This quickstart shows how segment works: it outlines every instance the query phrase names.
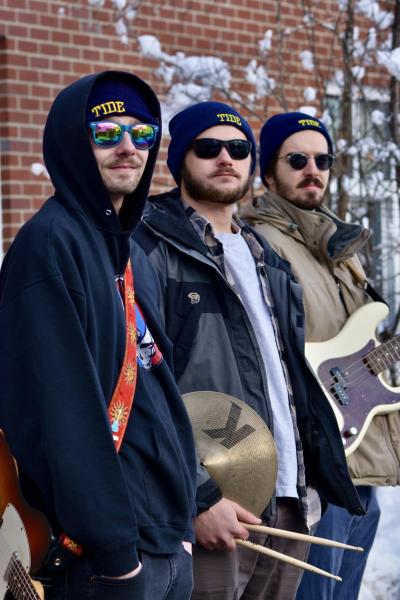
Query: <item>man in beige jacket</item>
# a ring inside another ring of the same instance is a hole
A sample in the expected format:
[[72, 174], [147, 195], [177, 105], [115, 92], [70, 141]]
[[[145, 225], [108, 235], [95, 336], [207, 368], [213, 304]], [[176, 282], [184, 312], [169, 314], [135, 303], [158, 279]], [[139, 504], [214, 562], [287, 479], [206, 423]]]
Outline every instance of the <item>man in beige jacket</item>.
[[[364, 272], [356, 254], [371, 235], [362, 226], [341, 221], [322, 203], [327, 186], [334, 157], [332, 141], [328, 131], [321, 121], [302, 113], [295, 112], [275, 115], [265, 122], [260, 134], [260, 175], [268, 191], [255, 199], [252, 207], [245, 207], [242, 216], [261, 233], [281, 256], [290, 262], [292, 270], [303, 288], [306, 323], [306, 341], [318, 342], [328, 340], [337, 335], [350, 315], [358, 308], [372, 301]], [[400, 425], [400, 413], [396, 412], [374, 417], [361, 444], [348, 458], [348, 466], [368, 515], [354, 518], [337, 506], [329, 505], [316, 532], [317, 535], [364, 547], [364, 554], [350, 553], [311, 545], [310, 562], [329, 571], [339, 574], [344, 580], [340, 583], [305, 573], [297, 595], [297, 600], [353, 600], [357, 598], [367, 558], [375, 536], [380, 514], [374, 485], [399, 485], [400, 461], [399, 443]]]

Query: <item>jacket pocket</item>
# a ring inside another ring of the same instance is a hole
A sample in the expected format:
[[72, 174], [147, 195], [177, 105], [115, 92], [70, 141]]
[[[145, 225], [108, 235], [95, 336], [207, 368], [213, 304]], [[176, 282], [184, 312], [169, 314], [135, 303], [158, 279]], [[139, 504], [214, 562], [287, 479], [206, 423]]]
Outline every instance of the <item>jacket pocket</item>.
[[[192, 478], [181, 449], [181, 445], [178, 439], [174, 442], [172, 432], [167, 436], [163, 430], [153, 430], [154, 443], [157, 448], [157, 460], [149, 465], [143, 476], [143, 485], [146, 497], [149, 517], [157, 524], [166, 525], [173, 525], [186, 530], [189, 525], [193, 510], [194, 494], [192, 487]], [[189, 436], [189, 427], [186, 431], [182, 432], [184, 438]]]

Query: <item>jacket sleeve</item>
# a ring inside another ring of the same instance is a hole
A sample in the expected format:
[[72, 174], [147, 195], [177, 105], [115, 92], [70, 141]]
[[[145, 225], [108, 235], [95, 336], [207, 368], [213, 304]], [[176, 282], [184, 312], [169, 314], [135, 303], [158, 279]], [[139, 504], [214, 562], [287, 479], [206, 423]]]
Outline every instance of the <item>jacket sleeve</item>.
[[54, 275], [25, 287], [11, 298], [4, 299], [0, 311], [0, 425], [5, 431], [13, 451], [24, 470], [44, 493], [51, 496], [45, 499], [54, 509], [61, 528], [74, 540], [83, 545], [95, 573], [113, 576], [128, 572], [138, 565], [136, 546], [138, 535], [135, 514], [115, 449], [108, 421], [106, 403], [77, 309], [78, 304], [85, 312], [85, 299], [81, 294], [67, 290], [61, 275]]
[[[146, 253], [156, 272], [161, 286], [161, 293], [160, 310], [163, 322], [163, 326], [168, 333], [176, 328], [171, 327], [171, 323], [166, 322], [168, 313], [167, 306], [169, 293], [168, 286], [169, 280], [168, 255], [166, 247], [164, 243], [156, 238], [145, 224], [141, 224], [135, 234], [135, 240], [142, 248]], [[217, 502], [222, 498], [222, 493], [218, 486], [198, 460], [197, 463], [197, 477], [196, 508], [198, 513], [205, 511]], [[170, 340], [174, 343], [174, 339]]]

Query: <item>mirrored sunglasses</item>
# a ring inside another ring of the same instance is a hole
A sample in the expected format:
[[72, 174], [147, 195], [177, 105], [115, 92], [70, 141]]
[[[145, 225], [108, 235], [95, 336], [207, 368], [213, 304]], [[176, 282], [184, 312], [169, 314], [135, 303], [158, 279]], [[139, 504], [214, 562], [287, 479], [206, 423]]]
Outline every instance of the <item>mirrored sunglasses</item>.
[[235, 139], [226, 141], [212, 138], [201, 138], [193, 141], [191, 146], [196, 156], [201, 159], [209, 159], [216, 158], [221, 152], [222, 148], [226, 148], [231, 158], [235, 160], [244, 160], [249, 156], [252, 146], [251, 142], [247, 140]]
[[92, 139], [97, 146], [104, 147], [111, 147], [119, 144], [122, 140], [125, 132], [129, 133], [132, 142], [135, 147], [140, 150], [147, 150], [153, 147], [156, 140], [159, 129], [157, 125], [139, 123], [132, 125], [126, 125], [109, 121], [89, 122], [89, 124], [92, 134]]
[[285, 159], [293, 169], [298, 170], [304, 169], [308, 162], [310, 158], [314, 159], [317, 167], [319, 170], [324, 171], [329, 170], [332, 166], [335, 157], [331, 154], [325, 153], [318, 154], [313, 157], [310, 157], [305, 154], [300, 152], [296, 153], [294, 152], [278, 158], [279, 159]]

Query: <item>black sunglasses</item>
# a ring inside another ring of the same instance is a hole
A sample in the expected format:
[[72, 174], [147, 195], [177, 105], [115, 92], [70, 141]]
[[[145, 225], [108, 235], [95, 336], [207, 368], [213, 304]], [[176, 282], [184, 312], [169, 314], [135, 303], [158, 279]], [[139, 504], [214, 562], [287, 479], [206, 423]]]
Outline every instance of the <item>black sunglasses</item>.
[[191, 147], [198, 158], [203, 159], [209, 159], [216, 158], [221, 152], [222, 148], [226, 148], [231, 158], [235, 160], [243, 160], [248, 157], [252, 148], [252, 144], [249, 140], [235, 139], [226, 141], [212, 138], [201, 138], [193, 141]]
[[316, 165], [319, 170], [324, 171], [329, 170], [332, 166], [335, 157], [331, 154], [325, 153], [318, 154], [312, 157], [310, 157], [303, 153], [298, 152], [294, 152], [286, 155], [287, 156], [278, 157], [278, 159], [285, 159], [293, 169], [297, 170], [301, 170], [305, 168], [309, 159], [312, 158], [315, 160]]

